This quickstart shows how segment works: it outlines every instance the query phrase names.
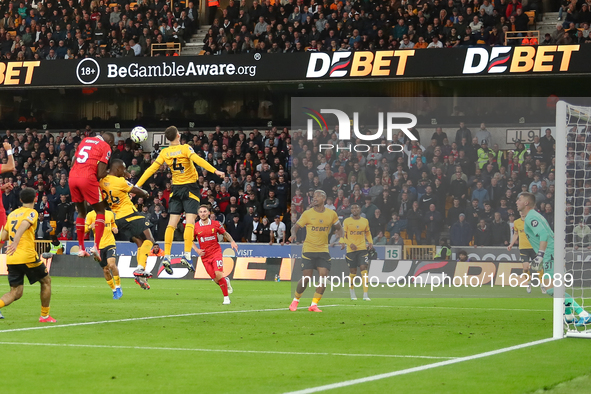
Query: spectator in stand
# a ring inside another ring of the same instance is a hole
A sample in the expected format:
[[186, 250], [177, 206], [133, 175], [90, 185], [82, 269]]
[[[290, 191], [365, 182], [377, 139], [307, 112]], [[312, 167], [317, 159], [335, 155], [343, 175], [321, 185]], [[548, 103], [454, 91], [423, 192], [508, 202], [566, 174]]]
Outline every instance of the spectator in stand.
[[152, 248], [148, 255], [151, 256], [163, 257], [164, 256], [164, 252], [159, 246], [159, 244], [155, 243]]
[[458, 215], [458, 220], [453, 224], [450, 230], [450, 244], [453, 246], [465, 246], [469, 245], [472, 240], [473, 236], [473, 227], [465, 219], [466, 216], [462, 213]]
[[491, 225], [492, 241], [492, 246], [508, 246], [511, 240], [509, 224], [503, 221], [499, 212], [494, 212], [494, 219]]
[[492, 235], [490, 225], [486, 223], [485, 219], [480, 219], [479, 224], [478, 224], [474, 233], [474, 244], [477, 246], [491, 246], [492, 242]]

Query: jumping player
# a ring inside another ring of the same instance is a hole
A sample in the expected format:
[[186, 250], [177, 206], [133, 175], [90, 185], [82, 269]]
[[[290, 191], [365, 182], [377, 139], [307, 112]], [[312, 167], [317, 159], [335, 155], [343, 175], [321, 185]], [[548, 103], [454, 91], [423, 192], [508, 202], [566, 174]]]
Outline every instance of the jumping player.
[[356, 296], [353, 281], [357, 274], [357, 268], [359, 267], [361, 276], [363, 281], [363, 300], [369, 301], [368, 290], [368, 249], [372, 249], [372, 238], [369, 227], [369, 223], [367, 219], [361, 217], [361, 208], [357, 203], [351, 205], [351, 209], [352, 217], [346, 218], [343, 223], [344, 233], [344, 237], [341, 241], [342, 248], [347, 247], [347, 252], [345, 258], [350, 270], [350, 293], [352, 300], [357, 300]]
[[[46, 267], [40, 260], [35, 248], [35, 236], [38, 220], [38, 214], [34, 207], [36, 192], [31, 188], [23, 188], [20, 193], [20, 200], [23, 206], [11, 212], [7, 219], [8, 226], [0, 231], [0, 237], [3, 241], [10, 240], [6, 253], [6, 262], [8, 270], [8, 279], [11, 290], [0, 298], [0, 309], [21, 298], [23, 294], [24, 281], [25, 275], [28, 279], [30, 284], [40, 282], [41, 310], [40, 323], [56, 323], [55, 319], [50, 316], [51, 280]], [[1, 312], [0, 318], [3, 318]]]
[[230, 242], [232, 248], [237, 252], [238, 248], [236, 243], [230, 235], [218, 221], [210, 220], [211, 209], [208, 205], [204, 205], [199, 208], [198, 214], [200, 219], [198, 223], [195, 227], [195, 236], [198, 242], [200, 248], [194, 247], [194, 249], [200, 257], [207, 272], [214, 282], [219, 285], [224, 296], [223, 304], [227, 305], [231, 303], [229, 296], [233, 291], [229, 278], [224, 278], [223, 273], [223, 259], [221, 247], [218, 241], [217, 234], [223, 235], [224, 239]]
[[[524, 230], [531, 245], [537, 256], [532, 260], [531, 267], [533, 271], [540, 271], [540, 278], [547, 274], [552, 278], [550, 286], [546, 287], [546, 293], [552, 297], [554, 293], [554, 234], [545, 218], [534, 209], [535, 205], [535, 195], [525, 192], [520, 194], [516, 202], [517, 209], [524, 215]], [[569, 294], [565, 292], [564, 299], [564, 304], [566, 308], [565, 314], [570, 315], [573, 309], [580, 316], [575, 326], [583, 326], [591, 324], [591, 315], [580, 306]]]
[[115, 220], [119, 233], [120, 238], [136, 244], [138, 248], [137, 253], [137, 257], [138, 267], [134, 270], [135, 282], [144, 289], [151, 289], [146, 279], [153, 276], [145, 270], [147, 258], [155, 241], [149, 228], [149, 224], [143, 216], [139, 215], [128, 194], [133, 193], [148, 198], [148, 193], [144, 190], [134, 186], [125, 180], [126, 166], [122, 160], [116, 158], [111, 162], [109, 175], [100, 180], [100, 185], [103, 191], [104, 198], [108, 203], [115, 216]]
[[[113, 293], [113, 299], [120, 299], [122, 296], [121, 282], [117, 265], [116, 264], [116, 242], [113, 234], [117, 234], [118, 230], [115, 221], [113, 212], [109, 211], [105, 211], [105, 230], [101, 239], [100, 250], [101, 258], [97, 261], [103, 270], [104, 276]], [[85, 230], [87, 232], [95, 229], [96, 217], [96, 211], [91, 211], [86, 215]]]
[[186, 224], [184, 232], [184, 253], [181, 257], [181, 263], [191, 271], [195, 271], [191, 261], [191, 249], [193, 244], [195, 223], [200, 203], [200, 190], [197, 184], [198, 176], [195, 164], [223, 178], [226, 174], [217, 170], [213, 166], [196, 154], [190, 146], [180, 143], [180, 134], [175, 126], [170, 126], [165, 131], [165, 135], [171, 146], [163, 149], [155, 161], [144, 173], [135, 186], [139, 188], [166, 162], [172, 173], [172, 191], [169, 202], [169, 220], [165, 234], [165, 253], [163, 264], [167, 273], [172, 275], [171, 260], [171, 251], [174, 233], [182, 213], [186, 213]]
[[105, 207], [99, 181], [108, 174], [108, 165], [111, 154], [111, 147], [115, 137], [110, 133], [104, 133], [100, 136], [88, 137], [82, 140], [75, 155], [74, 164], [69, 175], [69, 186], [72, 200], [78, 209], [78, 216], [76, 220], [76, 231], [80, 249], [78, 253], [80, 257], [88, 256], [84, 246], [84, 237], [86, 210], [85, 202], [91, 205], [96, 214], [95, 233], [95, 241], [91, 252], [96, 259], [100, 259], [99, 245], [104, 231], [105, 223]]
[[[295, 242], [299, 228], [306, 227], [306, 237], [303, 244], [302, 253], [302, 277], [297, 285], [294, 298], [289, 308], [290, 311], [296, 311], [300, 300], [311, 279], [315, 268], [321, 278], [327, 278], [329, 274], [331, 266], [331, 257], [328, 250], [329, 238], [332, 227], [335, 227], [339, 239], [343, 237], [342, 228], [336, 212], [325, 207], [326, 193], [321, 190], [316, 190], [313, 195], [312, 207], [304, 212], [298, 221], [293, 227], [291, 233], [290, 242]], [[316, 289], [311, 305], [308, 310], [312, 312], [323, 312], [317, 306], [326, 288], [325, 284], [321, 283]]]

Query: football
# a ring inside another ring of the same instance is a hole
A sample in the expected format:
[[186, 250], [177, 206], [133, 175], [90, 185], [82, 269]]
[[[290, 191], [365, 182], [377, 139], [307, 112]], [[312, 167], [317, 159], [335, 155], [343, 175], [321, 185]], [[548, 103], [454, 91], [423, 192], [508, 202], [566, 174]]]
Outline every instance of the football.
[[147, 131], [144, 127], [138, 126], [134, 128], [133, 128], [131, 132], [131, 136], [132, 141], [136, 143], [141, 143], [148, 139], [148, 133]]

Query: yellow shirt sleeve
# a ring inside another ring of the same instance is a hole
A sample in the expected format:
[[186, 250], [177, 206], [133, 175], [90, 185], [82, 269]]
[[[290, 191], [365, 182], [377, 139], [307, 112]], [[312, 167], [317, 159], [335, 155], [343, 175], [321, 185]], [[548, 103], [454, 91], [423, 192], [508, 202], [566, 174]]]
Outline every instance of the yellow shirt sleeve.
[[88, 213], [85, 220], [85, 233], [90, 231], [90, 226], [94, 223], [96, 219], [96, 215], [95, 211], [92, 211]]
[[156, 173], [164, 161], [163, 156], [164, 151], [162, 151], [159, 155], [158, 157], [152, 165], [146, 169], [144, 173], [137, 183], [136, 186], [140, 187], [155, 173]]
[[308, 211], [304, 211], [304, 212], [296, 224], [303, 228], [308, 224]]
[[367, 220], [366, 225], [366, 229], [365, 234], [367, 242], [373, 244], [373, 240], [369, 226], [369, 222]]
[[37, 223], [38, 219], [38, 212], [35, 210], [31, 210], [27, 216], [22, 219], [28, 221], [31, 225], [35, 225]]
[[201, 167], [212, 173], [215, 173], [216, 169], [208, 162], [202, 158], [194, 152], [193, 148], [187, 145], [183, 145], [183, 146], [186, 151], [184, 152], [191, 161]]

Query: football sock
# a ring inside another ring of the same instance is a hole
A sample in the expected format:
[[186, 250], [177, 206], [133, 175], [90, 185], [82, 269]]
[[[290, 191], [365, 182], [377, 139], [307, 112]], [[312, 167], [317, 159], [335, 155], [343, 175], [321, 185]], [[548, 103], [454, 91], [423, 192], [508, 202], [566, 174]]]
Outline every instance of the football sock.
[[368, 270], [364, 270], [360, 272], [363, 280], [363, 289], [365, 294], [369, 293], [368, 292]]
[[223, 278], [219, 280], [218, 284], [220, 287], [224, 296], [228, 296], [228, 290], [227, 283], [225, 278]]
[[98, 252], [99, 248], [99, 247], [101, 239], [103, 235], [105, 224], [105, 215], [103, 214], [97, 214], [95, 224], [95, 230], [94, 228], [95, 236], [95, 247]]
[[166, 256], [170, 256], [171, 252], [172, 244], [174, 236], [175, 228], [171, 226], [167, 226], [165, 233], [165, 248], [164, 252]]
[[120, 276], [113, 276], [113, 280], [115, 287], [121, 287], [121, 283]]
[[317, 305], [321, 298], [322, 298], [322, 294], [315, 292], [313, 298], [311, 306]]
[[84, 242], [85, 228], [85, 218], [80, 216], [78, 216], [76, 220], [76, 232], [78, 240], [80, 250], [85, 250]]
[[5, 306], [5, 302], [2, 300], [0, 300], [0, 308], [4, 307]]
[[146, 263], [148, 255], [153, 245], [151, 241], [147, 240], [146, 239], [138, 249], [137, 261], [139, 266], [143, 267], [145, 270], [146, 266]]
[[303, 294], [304, 293], [298, 293], [296, 290], [295, 295], [295, 296], [294, 300], [299, 301]]
[[527, 278], [527, 279], [528, 284], [531, 280], [530, 272], [529, 269], [524, 269], [523, 272], [523, 274], [525, 274]]
[[112, 290], [115, 290], [116, 289], [113, 279], [109, 280], [107, 280], [107, 283]]
[[46, 318], [49, 316], [50, 307], [43, 307], [42, 305], [41, 310], [41, 317]]
[[184, 246], [185, 258], [187, 253], [190, 255], [194, 238], [194, 229], [195, 225], [193, 224], [187, 223], [185, 227], [184, 234]]
[[[572, 307], [577, 314], [581, 315], [581, 313], [586, 314], [586, 311], [573, 299], [571, 295], [565, 292], [564, 297], [564, 305], [568, 307], [568, 306]], [[547, 295], [552, 296], [553, 296], [554, 292], [554, 288], [552, 288], [547, 290]]]
[[354, 289], [354, 279], [356, 276], [356, 274], [349, 274], [350, 280], [350, 289]]

